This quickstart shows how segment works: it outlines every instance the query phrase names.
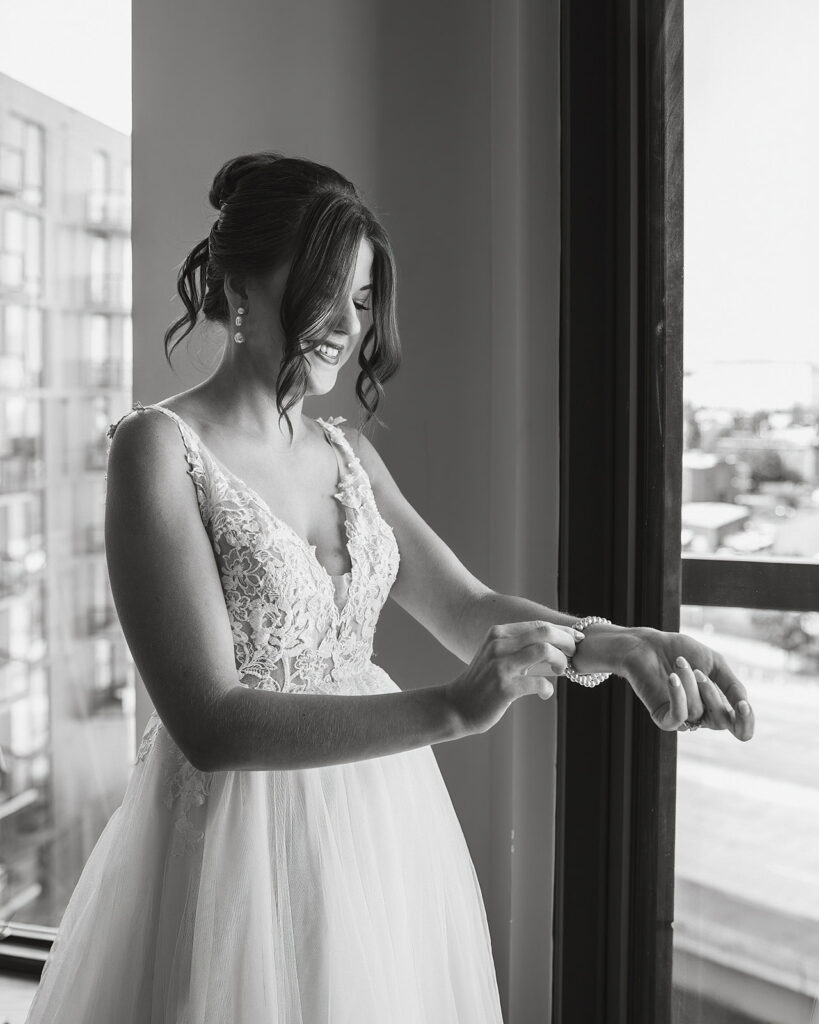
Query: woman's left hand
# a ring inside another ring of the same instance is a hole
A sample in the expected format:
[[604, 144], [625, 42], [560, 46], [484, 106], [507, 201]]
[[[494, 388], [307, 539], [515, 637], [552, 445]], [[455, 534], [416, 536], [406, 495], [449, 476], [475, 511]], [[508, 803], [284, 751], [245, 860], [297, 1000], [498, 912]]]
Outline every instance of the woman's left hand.
[[[661, 631], [649, 628], [636, 629], [634, 642], [628, 644], [617, 673], [628, 681], [658, 727], [666, 731], [686, 731], [690, 725], [718, 730], [728, 729], [738, 740], [747, 741], [754, 735], [754, 713], [748, 702], [746, 689], [733, 672], [722, 655], [686, 634]], [[680, 680], [679, 685], [674, 685], [674, 675]]]

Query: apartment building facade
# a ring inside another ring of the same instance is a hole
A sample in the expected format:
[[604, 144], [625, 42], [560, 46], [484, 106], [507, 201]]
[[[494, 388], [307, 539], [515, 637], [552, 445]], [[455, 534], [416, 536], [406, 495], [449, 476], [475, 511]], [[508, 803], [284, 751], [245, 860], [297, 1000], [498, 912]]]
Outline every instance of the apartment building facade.
[[103, 526], [107, 426], [131, 400], [130, 137], [10, 77], [0, 74], [0, 919], [55, 927], [99, 832], [122, 797], [133, 755], [134, 668], [114, 611], [105, 564]]

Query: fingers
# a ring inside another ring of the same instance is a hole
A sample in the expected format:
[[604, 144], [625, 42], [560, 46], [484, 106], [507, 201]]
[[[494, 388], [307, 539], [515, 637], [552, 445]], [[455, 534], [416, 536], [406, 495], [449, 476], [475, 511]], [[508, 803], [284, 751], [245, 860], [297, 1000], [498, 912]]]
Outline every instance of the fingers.
[[566, 657], [556, 648], [546, 641], [541, 640], [519, 647], [515, 638], [490, 640], [490, 653], [502, 678], [505, 678], [514, 690], [517, 697], [527, 694], [536, 693], [542, 700], [548, 700], [554, 693], [554, 683], [551, 677], [561, 675], [566, 669]]
[[733, 713], [729, 703], [717, 685], [699, 669], [695, 669], [694, 673], [705, 708], [709, 723], [713, 723], [712, 728], [733, 730]]
[[683, 656], [679, 656], [675, 663], [677, 670], [675, 674], [679, 677], [685, 694], [687, 705], [687, 720], [696, 721], [703, 716], [704, 706], [697, 681], [691, 666]]
[[532, 642], [541, 639], [547, 640], [569, 658], [576, 653], [577, 641], [582, 640], [585, 635], [580, 631], [575, 630], [569, 626], [565, 626], [541, 620], [531, 620], [531, 621], [497, 624], [490, 628], [489, 635], [497, 638], [508, 639], [517, 638], [521, 641]]
[[539, 640], [524, 646], [510, 653], [507, 660], [517, 674], [525, 674], [528, 669], [538, 666], [538, 670], [527, 673], [530, 677], [551, 675], [556, 676], [564, 674], [567, 666], [567, 658], [561, 651], [547, 641]]
[[732, 707], [733, 715], [732, 723], [730, 727], [737, 739], [746, 741], [752, 738], [754, 730], [754, 713], [748, 701], [746, 689], [724, 660], [716, 660], [712, 672], [713, 680], [723, 693]]
[[662, 719], [658, 719], [655, 715], [651, 715], [661, 728], [677, 729], [681, 723], [685, 721], [688, 715], [688, 704], [686, 694], [678, 673], [671, 673], [669, 680], [669, 706]]
[[536, 692], [540, 699], [545, 701], [551, 698], [554, 693], [554, 687], [550, 680], [544, 677], [535, 677], [539, 683], [535, 692]]

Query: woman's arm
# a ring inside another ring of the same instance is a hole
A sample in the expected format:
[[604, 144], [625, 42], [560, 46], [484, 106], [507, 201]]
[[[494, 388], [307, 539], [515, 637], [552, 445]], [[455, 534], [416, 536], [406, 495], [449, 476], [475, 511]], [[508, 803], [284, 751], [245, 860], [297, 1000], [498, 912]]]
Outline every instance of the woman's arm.
[[[350, 431], [358, 455], [370, 478], [379, 510], [394, 532], [402, 555], [399, 573], [390, 595], [456, 656], [468, 664], [489, 628], [497, 624], [539, 620], [566, 628], [579, 618], [522, 597], [496, 593], [472, 575], [404, 497], [375, 448], [359, 431]], [[571, 660], [578, 673], [608, 672], [627, 680], [660, 729], [677, 729], [685, 720], [716, 729], [730, 729], [738, 739], [747, 740], [753, 736], [754, 718], [745, 689], [721, 655], [687, 635], [648, 628], [597, 623], [588, 627]], [[594, 608], [583, 614], [596, 614]]]
[[[474, 602], [464, 617], [464, 631], [469, 643], [477, 647], [486, 631], [494, 624], [534, 620], [538, 619], [569, 627], [582, 618], [560, 612], [523, 597], [489, 591]], [[585, 637], [578, 645], [576, 653], [572, 658], [572, 665], [578, 673], [611, 672], [621, 676], [623, 659], [642, 636], [641, 629], [612, 624], [595, 623], [583, 630]]]
[[[470, 662], [490, 627], [501, 623], [540, 620], [568, 627], [580, 617], [562, 613], [525, 598], [500, 594], [485, 585], [471, 573], [407, 500], [371, 442], [358, 431], [347, 429], [347, 433], [370, 479], [380, 513], [392, 528], [401, 554], [399, 571], [390, 596], [465, 664]], [[579, 646], [572, 663], [578, 672], [615, 671], [634, 638], [634, 631], [622, 626], [594, 624]]]
[[290, 693], [235, 687], [224, 696], [219, 711], [219, 727], [211, 751], [200, 756], [199, 767], [203, 770], [270, 770], [308, 768], [365, 760], [460, 738], [469, 734], [449, 699], [447, 683], [397, 692], [363, 695], [329, 695], [314, 693]]
[[293, 694], [251, 690], [239, 683], [231, 625], [209, 536], [203, 526], [177, 426], [159, 412], [139, 412], [123, 417], [114, 434], [108, 460], [105, 527], [105, 545], [110, 582], [119, 620], [138, 671], [167, 730], [190, 763], [201, 770], [308, 767], [365, 759], [456, 738], [467, 734], [447, 698], [445, 684], [398, 693], [352, 696]]

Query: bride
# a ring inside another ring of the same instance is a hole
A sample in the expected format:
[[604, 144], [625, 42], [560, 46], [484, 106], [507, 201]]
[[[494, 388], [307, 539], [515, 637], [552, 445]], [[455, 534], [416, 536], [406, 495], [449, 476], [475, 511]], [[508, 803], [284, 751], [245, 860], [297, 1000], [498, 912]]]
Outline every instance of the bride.
[[[109, 429], [105, 547], [112, 591], [125, 637], [154, 706], [123, 798], [95, 845], [64, 914], [27, 1021], [69, 1024], [349, 1024], [500, 1024], [502, 1019], [488, 926], [475, 869], [431, 746], [489, 730], [515, 700], [532, 695], [550, 699], [556, 676], [595, 686], [613, 673], [630, 684], [660, 730], [720, 729], [745, 742], [754, 734], [746, 690], [721, 655], [687, 635], [570, 616], [520, 597], [496, 594], [472, 575], [404, 497], [371, 441], [339, 417], [312, 420], [303, 413], [303, 398], [330, 392], [343, 365], [357, 352], [356, 392], [368, 423], [400, 361], [393, 254], [384, 230], [350, 181], [326, 166], [265, 152], [232, 158], [216, 174], [209, 197], [218, 214], [208, 235], [183, 262], [177, 286], [186, 311], [165, 333], [166, 357], [203, 316], [228, 334], [220, 365], [206, 381], [158, 405], [136, 405]], [[390, 596], [466, 664], [457, 678], [405, 690], [371, 659], [377, 619]]]

